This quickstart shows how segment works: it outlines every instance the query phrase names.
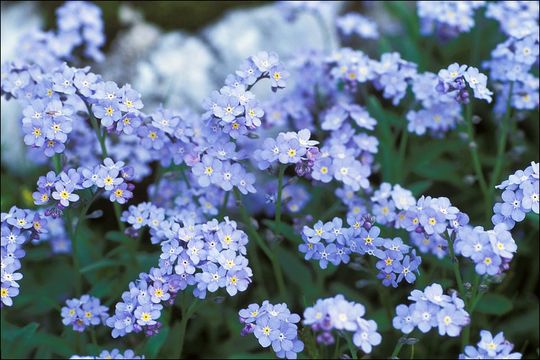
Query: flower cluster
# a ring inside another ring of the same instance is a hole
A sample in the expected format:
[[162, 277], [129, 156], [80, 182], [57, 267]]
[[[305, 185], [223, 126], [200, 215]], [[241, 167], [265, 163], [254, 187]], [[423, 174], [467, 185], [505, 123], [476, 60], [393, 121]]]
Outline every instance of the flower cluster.
[[320, 267], [324, 269], [331, 263], [336, 266], [342, 263], [349, 263], [352, 252], [362, 255], [367, 254], [377, 258], [376, 267], [379, 271], [377, 277], [382, 280], [383, 285], [397, 287], [402, 280], [412, 283], [416, 280], [415, 272], [419, 271], [419, 266], [422, 259], [416, 255], [416, 251], [403, 243], [400, 238], [390, 239], [379, 238], [380, 230], [369, 217], [349, 216], [346, 220], [350, 227], [344, 227], [341, 219], [336, 217], [332, 221], [325, 223], [318, 221], [313, 228], [304, 225], [302, 233], [304, 243], [299, 245], [299, 251], [305, 254], [305, 260], [318, 260]]
[[482, 73], [475, 67], [453, 63], [446, 69], [441, 69], [438, 73], [438, 79], [439, 81], [436, 88], [440, 93], [451, 95], [459, 104], [465, 104], [469, 102], [469, 91], [472, 90], [475, 98], [488, 101], [488, 103], [492, 101], [491, 95], [493, 94], [487, 87], [487, 76]]
[[363, 318], [365, 311], [365, 307], [361, 304], [348, 301], [341, 294], [334, 297], [317, 300], [314, 306], [306, 308], [304, 312], [304, 319], [303, 324], [310, 325], [314, 332], [320, 332], [317, 336], [317, 342], [322, 344], [329, 345], [334, 343], [334, 337], [331, 330], [346, 331], [353, 333], [353, 343], [364, 352], [368, 355], [372, 350], [373, 346], [377, 346], [381, 343], [382, 337], [377, 331], [377, 323], [372, 320], [367, 320]]
[[475, 270], [479, 275], [487, 274], [494, 275], [508, 269], [508, 265], [517, 249], [515, 242], [506, 224], [497, 224], [493, 229], [487, 230], [480, 226], [474, 227], [469, 226], [469, 217], [451, 204], [446, 197], [434, 198], [422, 196], [417, 202], [409, 190], [404, 189], [397, 185], [393, 186], [384, 182], [379, 189], [375, 191], [372, 197], [373, 207], [373, 213], [379, 223], [407, 230], [413, 243], [422, 253], [431, 252], [440, 259], [448, 254], [449, 241], [453, 244], [455, 253], [464, 257], [469, 258], [475, 263]]
[[503, 190], [501, 197], [503, 202], [495, 203], [493, 210], [494, 212], [492, 219], [493, 225], [504, 224], [509, 230], [513, 228], [516, 222], [520, 222], [524, 220], [526, 214], [532, 211], [539, 215], [539, 164], [531, 161], [531, 165], [523, 170], [518, 170], [506, 180], [495, 188]]
[[517, 246], [505, 224], [498, 224], [491, 230], [484, 230], [482, 226], [473, 227], [463, 227], [458, 230], [454, 246], [456, 253], [472, 260], [475, 264], [475, 271], [481, 275], [487, 274], [494, 275], [501, 273], [509, 268], [509, 263], [512, 259], [514, 254], [517, 250]]
[[156, 207], [140, 206], [131, 206], [129, 211], [123, 213], [123, 219], [127, 219], [137, 229], [145, 225], [151, 226], [152, 243], [161, 243], [161, 253], [158, 268], [153, 268], [147, 273], [141, 273], [138, 280], [129, 284], [130, 290], [123, 293], [121, 302], [116, 305], [115, 315], [107, 319], [107, 325], [113, 328], [112, 334], [115, 338], [133, 332], [145, 331], [149, 336], [158, 331], [161, 324], [157, 320], [161, 316], [162, 304], [172, 304], [177, 293], [193, 285], [193, 295], [202, 299], [206, 298], [207, 292], [214, 293], [223, 287], [231, 297], [238, 292], [245, 291], [251, 281], [252, 271], [245, 256], [246, 252], [247, 236], [243, 231], [237, 229], [237, 223], [226, 218], [221, 224], [216, 219], [203, 224], [197, 224], [192, 220], [185, 220], [181, 223], [177, 220], [179, 213], [165, 219], [165, 210]]
[[98, 298], [88, 295], [83, 295], [80, 299], [76, 298], [70, 299], [66, 301], [66, 306], [61, 308], [62, 323], [66, 326], [72, 326], [74, 331], [83, 332], [88, 326], [96, 326], [100, 324], [104, 324], [108, 318], [108, 309], [106, 306], [102, 306]]
[[470, 31], [474, 26], [474, 14], [476, 9], [484, 6], [485, 1], [443, 1], [433, 2], [417, 1], [417, 12], [421, 21], [420, 30], [423, 35], [429, 35], [434, 33], [443, 40], [447, 40], [455, 37], [461, 33]]
[[124, 161], [119, 161], [115, 163], [112, 159], [106, 158], [103, 163], [90, 168], [84, 167], [63, 171], [58, 174], [52, 171], [39, 178], [37, 184], [37, 191], [33, 193], [34, 203], [37, 205], [49, 205], [51, 200], [57, 200], [46, 213], [54, 217], [58, 210], [61, 210], [80, 200], [80, 195], [75, 192], [85, 189], [90, 189], [95, 188], [93, 195], [104, 192], [105, 196], [112, 202], [116, 202], [123, 204], [133, 196], [132, 192], [134, 185], [127, 182], [132, 179], [133, 169], [125, 165]]
[[415, 96], [416, 101], [421, 104], [422, 108], [418, 110], [410, 110], [406, 115], [408, 122], [408, 131], [420, 135], [424, 135], [427, 131], [433, 136], [440, 136], [446, 132], [455, 128], [458, 123], [462, 120], [461, 115], [461, 105], [455, 101], [451, 94], [441, 94], [437, 89], [440, 80], [436, 74], [429, 72], [424, 72], [416, 75], [412, 86], [412, 90]]
[[360, 50], [353, 50], [346, 48], [339, 50], [330, 57], [328, 64], [331, 68], [331, 74], [334, 79], [342, 82], [347, 86], [354, 90], [359, 84], [371, 81], [376, 89], [383, 91], [383, 97], [387, 99], [391, 99], [393, 104], [396, 106], [405, 95], [408, 86], [416, 74], [417, 65], [402, 59], [399, 53], [395, 52], [382, 54], [380, 61], [372, 60]]
[[448, 198], [443, 197], [437, 198], [425, 197], [415, 200], [411, 192], [398, 185], [393, 186], [384, 182], [371, 198], [373, 206], [373, 213], [378, 223], [408, 230], [412, 242], [423, 253], [430, 252], [440, 258], [445, 257], [447, 240], [445, 238], [452, 230], [468, 223], [469, 219], [467, 215], [461, 212], [451, 204]]
[[[94, 5], [88, 2], [80, 1], [72, 1], [57, 9], [57, 22], [59, 30], [59, 36], [57, 44], [65, 48], [74, 48], [83, 44], [85, 45], [84, 54], [88, 57], [96, 61], [101, 61], [104, 57], [99, 48], [103, 46], [105, 42], [104, 29], [101, 11], [100, 7]], [[65, 49], [66, 55], [72, 52], [72, 50]]]
[[295, 168], [298, 175], [302, 176], [310, 173], [314, 164], [314, 160], [319, 155], [319, 151], [317, 147], [318, 141], [310, 140], [311, 134], [307, 128], [296, 133], [294, 132], [280, 133], [276, 139], [268, 138], [264, 141], [262, 149], [259, 149], [254, 152], [254, 157], [257, 162], [259, 169], [264, 170], [270, 167], [273, 163], [278, 162], [281, 164], [296, 164]]
[[377, 24], [371, 20], [357, 13], [348, 13], [336, 19], [336, 25], [339, 31], [345, 36], [350, 36], [355, 35], [361, 38], [370, 39], [377, 39], [379, 35]]
[[468, 325], [470, 321], [469, 315], [464, 308], [464, 301], [458, 297], [456, 292], [453, 292], [451, 296], [443, 294], [443, 290], [440, 284], [435, 283], [426, 287], [424, 291], [417, 290], [413, 290], [408, 299], [414, 302], [409, 305], [400, 304], [396, 308], [396, 315], [393, 319], [393, 328], [400, 330], [405, 334], [411, 333], [416, 326], [421, 332], [426, 333], [437, 326], [440, 336], [448, 335], [454, 338], [460, 334], [462, 328]]
[[[67, 60], [75, 60], [74, 51], [84, 46], [83, 54], [87, 57], [96, 61], [103, 60], [103, 55], [100, 50], [105, 41], [103, 30], [103, 21], [100, 7], [88, 2], [74, 1], [65, 4], [57, 9], [57, 25], [58, 31], [34, 31], [26, 34], [17, 54], [19, 63], [35, 64], [44, 69], [57, 67]], [[23, 81], [19, 84], [10, 81], [9, 88], [19, 90], [28, 83], [29, 78], [28, 73], [22, 76]], [[32, 68], [31, 75], [35, 80], [39, 80], [40, 75], [36, 68]], [[2, 76], [2, 94], [4, 90], [4, 76]], [[12, 93], [7, 89], [6, 92]]]
[[261, 346], [265, 348], [271, 345], [273, 350], [278, 358], [296, 359], [298, 353], [304, 349], [304, 345], [298, 336], [298, 326], [296, 325], [300, 320], [300, 316], [290, 311], [285, 303], [273, 305], [266, 300], [260, 306], [257, 304], [251, 304], [246, 308], [239, 311], [239, 317], [240, 321], [244, 326], [240, 335], [244, 336], [253, 333]]
[[114, 349], [110, 351], [104, 350], [97, 356], [84, 356], [74, 355], [69, 358], [72, 359], [88, 359], [92, 360], [103, 359], [145, 359], [144, 355], [139, 355], [141, 356], [135, 355], [134, 351], [130, 349], [126, 350], [122, 353], [119, 349]]
[[38, 213], [30, 210], [20, 209], [14, 206], [10, 209], [8, 213], [1, 213], [1, 242], [0, 246], [1, 256], [1, 271], [0, 275], [1, 283], [0, 293], [1, 297], [1, 306], [13, 306], [13, 298], [19, 294], [19, 286], [18, 281], [22, 279], [23, 275], [17, 271], [21, 269], [21, 260], [26, 254], [23, 248], [24, 244], [30, 241], [37, 240], [43, 234], [47, 233], [47, 221]]
[[503, 331], [494, 336], [488, 330], [481, 330], [480, 333], [481, 340], [476, 347], [470, 345], [466, 346], [463, 353], [459, 355], [459, 359], [485, 359], [489, 358], [494, 359], [522, 359], [522, 354], [518, 352], [512, 352], [514, 345], [504, 338]]

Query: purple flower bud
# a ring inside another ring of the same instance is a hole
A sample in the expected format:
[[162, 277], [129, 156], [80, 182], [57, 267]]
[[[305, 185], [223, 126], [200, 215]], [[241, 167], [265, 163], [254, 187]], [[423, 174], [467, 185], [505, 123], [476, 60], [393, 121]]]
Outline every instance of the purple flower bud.
[[255, 328], [254, 324], [250, 323], [247, 323], [241, 331], [241, 336], [245, 336], [254, 332]]

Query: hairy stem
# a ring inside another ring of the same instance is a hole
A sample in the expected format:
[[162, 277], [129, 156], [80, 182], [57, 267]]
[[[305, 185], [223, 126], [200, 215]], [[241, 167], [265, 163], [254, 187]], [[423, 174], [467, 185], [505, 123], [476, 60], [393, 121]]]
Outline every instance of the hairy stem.
[[511, 113], [511, 100], [514, 86], [514, 82], [511, 82], [508, 97], [506, 103], [506, 108], [504, 116], [501, 122], [501, 132], [499, 136], [499, 140], [497, 146], [497, 154], [496, 161], [493, 172], [491, 177], [489, 189], [489, 197], [492, 203], [492, 200], [497, 182], [499, 181], [499, 177], [501, 172], [504, 161], [504, 154], [506, 149], [506, 145], [508, 136], [509, 126], [509, 121]]
[[282, 201], [283, 179], [285, 170], [287, 165], [281, 164], [279, 166], [278, 176], [278, 180], [277, 197], [275, 207], [275, 227], [277, 232], [279, 232], [281, 219]]
[[239, 207], [242, 218], [245, 225], [252, 238], [254, 238], [257, 244], [265, 254], [271, 263], [279, 291], [282, 298], [286, 298], [287, 294], [284, 280], [281, 268], [271, 249], [267, 245], [253, 226], [253, 225], [245, 207], [243, 204], [239, 190], [236, 187], [234, 190], [234, 195]]
[[474, 138], [474, 130], [472, 120], [472, 101], [468, 101], [470, 102], [466, 105], [465, 118], [465, 122], [466, 124], [470, 151], [473, 163], [474, 170], [480, 186], [481, 191], [487, 201], [488, 192], [487, 185], [484, 175], [482, 171], [481, 164], [477, 148], [477, 144]]

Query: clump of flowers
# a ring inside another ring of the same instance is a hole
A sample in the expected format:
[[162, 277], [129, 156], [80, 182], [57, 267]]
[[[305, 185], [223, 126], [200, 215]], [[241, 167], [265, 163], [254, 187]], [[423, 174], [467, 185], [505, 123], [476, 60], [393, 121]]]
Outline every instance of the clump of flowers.
[[470, 345], [466, 346], [463, 353], [459, 355], [459, 359], [485, 359], [489, 358], [500, 359], [522, 359], [522, 354], [518, 352], [512, 352], [514, 345], [505, 339], [503, 331], [494, 336], [493, 337], [492, 333], [486, 330], [481, 330], [480, 333], [481, 338], [476, 347]]
[[74, 355], [69, 358], [71, 359], [127, 359], [145, 359], [145, 355], [135, 355], [134, 351], [130, 349], [125, 350], [123, 353], [118, 349], [114, 349], [110, 351], [104, 349], [99, 355], [95, 356], [84, 356]]
[[470, 31], [475, 26], [474, 17], [475, 10], [485, 5], [485, 1], [443, 1], [433, 2], [417, 1], [417, 12], [421, 21], [420, 30], [423, 35], [429, 35], [434, 33], [443, 40], [448, 40], [457, 36], [461, 33]]
[[1, 233], [1, 242], [0, 246], [1, 256], [1, 271], [0, 275], [1, 283], [0, 293], [1, 299], [1, 306], [13, 306], [13, 298], [19, 294], [19, 281], [23, 278], [23, 274], [18, 272], [21, 268], [21, 260], [26, 254], [22, 245], [31, 241], [38, 241], [41, 234], [47, 233], [47, 222], [40, 213], [25, 209], [20, 209], [14, 206], [6, 213], [1, 213], [1, 221], [0, 225]]
[[305, 225], [302, 232], [304, 243], [299, 245], [299, 251], [305, 254], [305, 260], [318, 260], [321, 268], [325, 269], [329, 263], [337, 266], [341, 263], [348, 264], [352, 253], [377, 257], [376, 267], [379, 271], [377, 277], [382, 280], [383, 285], [397, 287], [400, 282], [404, 280], [412, 284], [416, 278], [415, 272], [418, 272], [421, 258], [416, 255], [416, 250], [412, 249], [399, 238], [391, 239], [379, 238], [380, 228], [374, 225], [371, 217], [349, 216], [346, 220], [350, 227], [344, 227], [341, 219], [336, 217], [332, 221], [324, 223], [319, 221], [311, 228]]
[[134, 185], [126, 181], [132, 180], [133, 168], [126, 166], [123, 161], [114, 162], [111, 158], [105, 158], [103, 163], [90, 168], [86, 167], [80, 167], [76, 169], [70, 169], [56, 174], [52, 171], [48, 172], [46, 176], [41, 176], [38, 180], [37, 184], [38, 188], [33, 194], [34, 202], [37, 205], [49, 205], [51, 200], [56, 200], [52, 207], [48, 209], [46, 213], [54, 217], [59, 214], [62, 210], [79, 201], [81, 196], [75, 192], [85, 189], [92, 189], [92, 197], [102, 194], [112, 202], [116, 202], [123, 204], [133, 196], [132, 192]]
[[355, 35], [361, 38], [370, 39], [377, 39], [379, 35], [377, 24], [368, 18], [357, 13], [348, 13], [336, 19], [336, 25], [341, 34], [347, 37]]
[[332, 330], [345, 331], [353, 333], [353, 343], [368, 355], [374, 346], [380, 345], [382, 339], [381, 335], [377, 332], [377, 323], [372, 320], [367, 320], [363, 318], [365, 311], [365, 307], [361, 304], [353, 302], [347, 301], [342, 294], [334, 297], [317, 300], [314, 306], [305, 308], [303, 324], [311, 326], [312, 330], [318, 333], [317, 338], [317, 342], [325, 345], [329, 345], [335, 342]]
[[[165, 211], [156, 207], [140, 206], [131, 206], [129, 211], [124, 213], [123, 218], [131, 222], [137, 229], [146, 225], [150, 226], [154, 243], [160, 243], [162, 252], [160, 256], [159, 267], [150, 269], [149, 273], [141, 273], [138, 280], [129, 284], [129, 290], [122, 293], [122, 302], [116, 303], [115, 314], [107, 320], [107, 325], [112, 328], [112, 334], [114, 338], [133, 332], [144, 331], [149, 337], [159, 331], [161, 324], [157, 321], [160, 317], [164, 305], [172, 305], [178, 292], [183, 291], [189, 286], [193, 286], [193, 295], [204, 300], [208, 292], [213, 293], [223, 287], [231, 297], [246, 290], [251, 281], [252, 271], [245, 256], [246, 252], [247, 235], [236, 227], [236, 222], [226, 219], [222, 222], [214, 220], [199, 225], [190, 220], [178, 222], [173, 215], [165, 221]], [[145, 215], [142, 211], [148, 211]]]
[[80, 297], [67, 300], [66, 305], [61, 309], [62, 323], [67, 326], [72, 326], [74, 331], [83, 332], [87, 327], [94, 326], [105, 323], [109, 316], [107, 307], [102, 305], [101, 304], [99, 299], [95, 297], [86, 294]]
[[522, 170], [517, 171], [506, 180], [495, 187], [503, 191], [501, 196], [503, 202], [495, 203], [493, 208], [494, 214], [492, 218], [493, 225], [504, 224], [509, 231], [515, 226], [516, 222], [520, 222], [524, 220], [527, 213], [532, 212], [539, 214], [539, 201], [540, 197], [539, 184], [539, 163], [531, 162], [530, 166]]
[[304, 349], [304, 345], [298, 336], [298, 326], [296, 325], [300, 320], [300, 316], [290, 311], [285, 303], [273, 305], [266, 300], [260, 306], [257, 304], [251, 304], [246, 308], [239, 311], [240, 322], [244, 325], [241, 334], [243, 336], [253, 333], [262, 347], [266, 348], [270, 345], [278, 358], [296, 359], [298, 353]]
[[426, 287], [423, 291], [417, 290], [413, 290], [408, 298], [414, 303], [407, 305], [401, 304], [396, 307], [396, 315], [393, 319], [393, 328], [400, 330], [405, 334], [409, 334], [417, 327], [421, 332], [426, 333], [433, 328], [438, 328], [439, 336], [447, 335], [453, 337], [458, 336], [463, 328], [469, 324], [470, 320], [469, 315], [465, 309], [464, 301], [454, 291], [450, 296], [444, 294], [441, 285], [435, 283]]
[[472, 90], [475, 98], [487, 101], [488, 103], [492, 101], [491, 95], [493, 94], [487, 87], [487, 76], [480, 72], [477, 68], [464, 65], [460, 65], [457, 63], [452, 63], [447, 69], [443, 69], [438, 72], [438, 78], [439, 82], [436, 89], [441, 93], [451, 95], [459, 104], [467, 104], [469, 101], [469, 91]]

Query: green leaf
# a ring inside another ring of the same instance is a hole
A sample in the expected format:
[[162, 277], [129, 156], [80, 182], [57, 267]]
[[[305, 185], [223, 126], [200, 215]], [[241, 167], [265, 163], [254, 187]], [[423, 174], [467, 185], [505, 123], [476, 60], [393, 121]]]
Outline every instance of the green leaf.
[[108, 259], [104, 259], [84, 267], [80, 270], [82, 274], [83, 273], [86, 273], [97, 270], [105, 268], [123, 266], [120, 262], [113, 260]]
[[144, 353], [147, 357], [151, 359], [153, 358], [157, 358], [160, 350], [165, 343], [167, 339], [170, 329], [171, 328], [167, 326], [162, 328], [159, 333], [151, 337], [147, 342], [145, 348]]
[[301, 237], [301, 236], [297, 234], [293, 227], [285, 223], [281, 222], [280, 222], [279, 226], [276, 226], [275, 222], [271, 220], [263, 220], [263, 223], [272, 230], [282, 235], [287, 239], [296, 244], [304, 243]]
[[418, 197], [425, 193], [433, 184], [433, 181], [427, 180], [423, 180], [412, 183], [408, 187], [408, 189], [413, 193], [415, 197]]
[[124, 244], [129, 243], [133, 241], [133, 239], [123, 233], [119, 231], [110, 231], [105, 234], [105, 239], [110, 240], [115, 242], [124, 243]]
[[315, 301], [317, 297], [317, 289], [314, 285], [313, 277], [308, 267], [308, 263], [304, 263], [296, 254], [294, 255], [282, 247], [277, 247], [274, 249], [277, 258], [282, 268], [284, 273], [288, 280], [296, 284], [301, 290], [309, 302]]
[[502, 315], [512, 310], [513, 306], [512, 301], [506, 297], [500, 294], [485, 294], [480, 300], [477, 305], [475, 309], [478, 313], [497, 315]]
[[15, 326], [7, 324], [3, 324], [2, 329], [2, 358], [27, 358], [30, 353], [37, 345], [34, 338], [34, 335], [39, 325], [38, 323], [33, 322], [23, 327], [19, 328]]

